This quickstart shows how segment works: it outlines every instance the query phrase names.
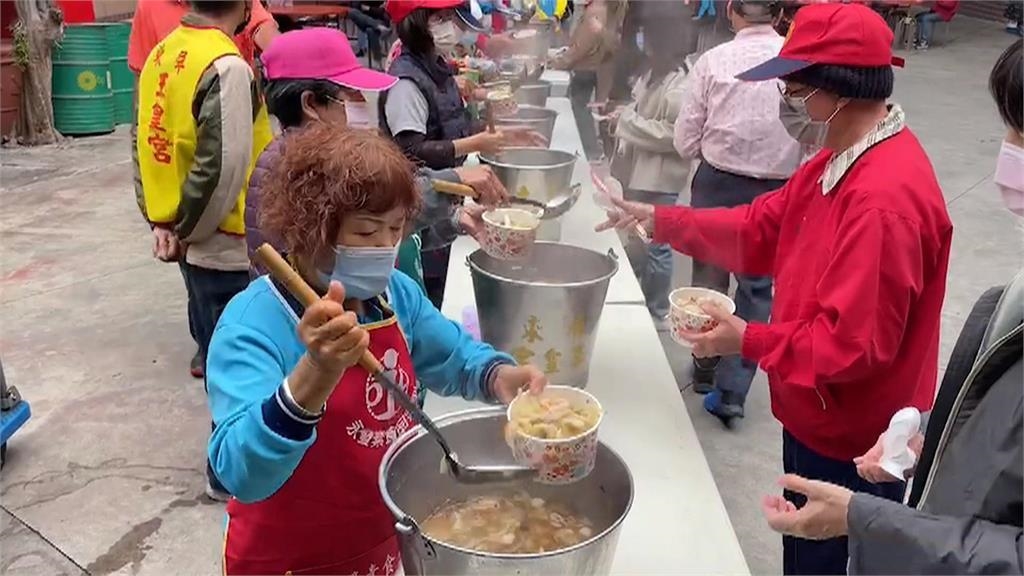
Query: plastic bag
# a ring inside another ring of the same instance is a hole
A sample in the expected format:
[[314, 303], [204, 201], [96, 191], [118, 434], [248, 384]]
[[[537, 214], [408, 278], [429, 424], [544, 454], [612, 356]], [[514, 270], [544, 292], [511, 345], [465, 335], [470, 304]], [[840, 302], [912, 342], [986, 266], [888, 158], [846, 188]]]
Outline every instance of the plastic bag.
[[[591, 165], [591, 178], [594, 185], [594, 199], [598, 206], [609, 212], [621, 214], [621, 210], [614, 205], [611, 199], [624, 200], [623, 188], [620, 181], [612, 176], [610, 167], [606, 161]], [[633, 231], [645, 244], [649, 244], [652, 240], [642, 225], [637, 224]]]

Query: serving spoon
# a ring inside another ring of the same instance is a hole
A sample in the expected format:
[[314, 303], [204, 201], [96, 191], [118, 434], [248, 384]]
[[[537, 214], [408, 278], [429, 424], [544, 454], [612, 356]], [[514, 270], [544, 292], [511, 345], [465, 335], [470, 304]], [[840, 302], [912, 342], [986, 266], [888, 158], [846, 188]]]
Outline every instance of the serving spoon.
[[[483, 466], [467, 466], [460, 463], [455, 452], [452, 451], [444, 436], [433, 422], [384, 369], [382, 363], [367, 349], [359, 360], [359, 365], [368, 371], [377, 382], [381, 383], [395, 400], [440, 446], [444, 454], [443, 462], [452, 476], [460, 483], [471, 484], [479, 484], [510, 481], [537, 477], [537, 469], [513, 465]], [[255, 257], [269, 272], [272, 278], [280, 283], [306, 308], [321, 300], [319, 296], [273, 247], [265, 243], [256, 250]]]
[[[518, 204], [530, 206], [541, 210], [540, 220], [547, 220], [559, 217], [573, 207], [581, 194], [582, 186], [578, 183], [572, 185], [567, 193], [561, 194], [546, 203], [527, 198], [521, 198], [513, 195], [509, 196], [506, 202], [510, 204]], [[433, 187], [437, 192], [476, 199], [480, 196], [477, 191], [468, 185], [435, 179], [431, 181]]]

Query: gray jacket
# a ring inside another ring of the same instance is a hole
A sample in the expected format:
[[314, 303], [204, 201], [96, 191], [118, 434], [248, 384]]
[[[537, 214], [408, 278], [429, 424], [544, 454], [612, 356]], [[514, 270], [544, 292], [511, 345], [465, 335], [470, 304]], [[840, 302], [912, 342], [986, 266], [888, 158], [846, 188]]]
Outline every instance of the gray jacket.
[[854, 495], [848, 512], [850, 574], [1022, 574], [1024, 567], [1024, 462], [1022, 458], [1024, 354], [1024, 275], [1019, 276], [1002, 291], [989, 291], [976, 305], [958, 339], [930, 419], [908, 506], [863, 494]]
[[622, 181], [628, 189], [673, 194], [680, 194], [688, 179], [690, 161], [680, 157], [673, 144], [674, 128], [684, 91], [685, 71], [681, 68], [668, 74], [653, 86], [649, 86], [650, 71], [644, 74], [634, 87], [633, 94], [634, 101], [621, 112], [616, 129], [616, 161], [626, 162], [628, 177]]

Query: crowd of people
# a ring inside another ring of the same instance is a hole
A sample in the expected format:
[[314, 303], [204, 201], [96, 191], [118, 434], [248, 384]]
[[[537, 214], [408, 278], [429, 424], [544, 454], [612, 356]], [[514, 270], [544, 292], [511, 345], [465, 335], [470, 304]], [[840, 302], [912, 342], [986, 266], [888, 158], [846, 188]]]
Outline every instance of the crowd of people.
[[[570, 71], [569, 98], [587, 159], [608, 164], [625, 191], [598, 229], [645, 230], [652, 239], [636, 268], [652, 319], [662, 330], [668, 323], [673, 251], [694, 257], [693, 284], [725, 292], [735, 278], [736, 314], [708, 305], [718, 327], [691, 340], [694, 390], [706, 394], [704, 408], [728, 426], [736, 425], [757, 368], [768, 374], [773, 414], [782, 423], [783, 495], [764, 498], [763, 516], [783, 537], [784, 574], [1022, 573], [1022, 381], [1022, 278], [982, 296], [964, 327], [938, 391], [939, 329], [953, 229], [934, 169], [893, 95], [893, 32], [879, 13], [860, 3], [786, 3], [774, 0], [654, 3], [588, 0], [548, 18], [573, 16], [567, 46], [548, 65]], [[440, 312], [451, 244], [458, 235], [479, 233], [481, 212], [509, 195], [489, 167], [464, 166], [467, 155], [544, 142], [525, 129], [491, 129], [470, 111], [485, 95], [455, 62], [470, 51], [481, 59], [515, 51], [517, 40], [497, 17], [512, 6], [475, 0], [389, 0], [364, 28], [398, 35], [384, 72], [363, 67], [345, 34], [328, 28], [281, 29], [259, 0], [145, 0], [136, 11], [128, 63], [138, 75], [134, 154], [138, 204], [152, 231], [154, 257], [180, 266], [188, 297], [188, 321], [197, 349], [190, 371], [205, 380], [213, 422], [207, 461], [208, 495], [228, 502], [225, 573], [361, 573], [400, 562], [391, 518], [378, 494], [376, 472], [384, 450], [414, 423], [358, 362], [369, 349], [410, 396], [432, 391], [489, 403], [507, 403], [522, 389], [538, 392], [548, 384], [543, 372], [479, 341]], [[1007, 130], [994, 177], [1008, 208], [1024, 217], [1024, 42], [1014, 41], [991, 70], [990, 89]], [[882, 465], [885, 432], [894, 413], [909, 407], [933, 415], [910, 443], [917, 462], [898, 476]], [[265, 242], [277, 249], [320, 299], [306, 308], [263, 269], [255, 253]], [[727, 19], [734, 38], [704, 51], [683, 27], [706, 18]], [[469, 184], [479, 195], [474, 205], [432, 189], [436, 180]], [[928, 24], [950, 7], [938, 1], [919, 16], [923, 45]]]

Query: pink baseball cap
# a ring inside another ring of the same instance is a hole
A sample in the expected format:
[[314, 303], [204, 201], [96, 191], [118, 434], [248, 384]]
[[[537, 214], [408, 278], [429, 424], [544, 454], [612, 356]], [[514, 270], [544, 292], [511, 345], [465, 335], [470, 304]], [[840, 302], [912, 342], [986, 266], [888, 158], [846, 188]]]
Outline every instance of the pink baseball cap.
[[399, 81], [397, 77], [363, 67], [353, 52], [347, 37], [339, 31], [327, 28], [308, 28], [284, 33], [274, 39], [260, 57], [264, 67], [265, 77], [269, 80], [294, 79], [311, 79], [326, 80], [347, 88], [363, 91], [377, 92], [389, 89]]

